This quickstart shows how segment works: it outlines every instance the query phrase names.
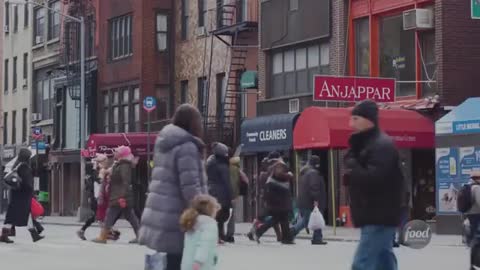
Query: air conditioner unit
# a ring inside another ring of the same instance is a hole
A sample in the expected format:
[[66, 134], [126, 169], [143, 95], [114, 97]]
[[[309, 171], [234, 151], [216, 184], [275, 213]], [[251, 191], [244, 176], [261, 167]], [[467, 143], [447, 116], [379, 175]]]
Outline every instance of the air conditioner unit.
[[27, 80], [28, 79], [24, 78], [22, 80], [22, 86], [25, 87], [27, 86]]
[[4, 25], [4, 31], [5, 33], [9, 33], [9, 25]]
[[300, 106], [299, 99], [290, 99], [289, 102], [289, 113], [298, 113], [300, 110]]
[[196, 31], [196, 35], [199, 36], [205, 36], [206, 34], [206, 27], [198, 27]]
[[429, 9], [414, 9], [408, 10], [403, 12], [403, 26], [404, 30], [425, 30], [434, 28], [434, 17], [433, 10]]
[[41, 121], [42, 119], [42, 115], [39, 113], [33, 113], [32, 116], [32, 122]]
[[35, 43], [38, 44], [43, 43], [44, 39], [43, 40], [43, 36], [36, 36]]

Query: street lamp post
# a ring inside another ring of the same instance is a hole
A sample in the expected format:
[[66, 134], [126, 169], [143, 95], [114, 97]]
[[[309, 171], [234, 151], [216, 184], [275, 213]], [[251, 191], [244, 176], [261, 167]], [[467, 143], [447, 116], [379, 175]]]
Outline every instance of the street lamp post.
[[[46, 5], [32, 1], [33, 0], [28, 0], [24, 1], [7, 1], [13, 4], [29, 4], [35, 6], [41, 7], [46, 9], [61, 16], [76, 22], [80, 24], [80, 137], [80, 148], [82, 148], [85, 143], [86, 128], [85, 121], [85, 21], [83, 16], [77, 17], [71, 16], [49, 7]], [[85, 191], [85, 161], [83, 157], [81, 159], [81, 170], [80, 175], [81, 183], [81, 202], [78, 215], [82, 221], [89, 210], [85, 203], [87, 203]]]

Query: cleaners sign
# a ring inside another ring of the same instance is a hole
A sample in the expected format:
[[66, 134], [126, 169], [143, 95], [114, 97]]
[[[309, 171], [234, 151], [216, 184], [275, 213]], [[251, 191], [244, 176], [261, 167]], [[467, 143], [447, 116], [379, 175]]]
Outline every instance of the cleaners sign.
[[369, 99], [381, 103], [395, 102], [395, 79], [381, 78], [348, 77], [319, 76], [315, 76], [314, 81], [314, 101], [339, 101], [354, 102]]

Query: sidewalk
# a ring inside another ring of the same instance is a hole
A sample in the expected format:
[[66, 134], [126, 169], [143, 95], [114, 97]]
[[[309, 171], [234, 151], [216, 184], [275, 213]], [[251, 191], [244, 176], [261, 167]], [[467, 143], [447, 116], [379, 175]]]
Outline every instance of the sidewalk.
[[[325, 241], [350, 242], [358, 242], [360, 238], [360, 230], [352, 228], [339, 227], [339, 228], [327, 227], [323, 231]], [[80, 227], [84, 224], [78, 222], [78, 218], [74, 217], [47, 216], [40, 221], [44, 224], [50, 225], [65, 226]], [[462, 241], [460, 235], [438, 235], [434, 234], [431, 241], [431, 245], [440, 246], [448, 246], [463, 247]], [[236, 228], [236, 233], [237, 237], [244, 236], [248, 233], [251, 227], [251, 223], [237, 223]], [[123, 228], [131, 227], [126, 220], [119, 220], [116, 227]], [[309, 235], [304, 231], [299, 234], [297, 238], [302, 239], [311, 239], [311, 235]], [[274, 238], [275, 235], [273, 230], [268, 230], [264, 237]], [[4, 216], [0, 214], [0, 223], [1, 221], [3, 224]], [[92, 226], [98, 227], [97, 222]]]

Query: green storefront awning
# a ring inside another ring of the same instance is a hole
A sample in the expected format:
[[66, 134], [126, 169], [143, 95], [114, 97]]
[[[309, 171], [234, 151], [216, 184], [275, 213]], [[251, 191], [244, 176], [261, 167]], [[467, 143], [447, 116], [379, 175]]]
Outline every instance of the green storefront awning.
[[258, 88], [258, 78], [257, 71], [244, 71], [241, 77], [240, 85], [242, 89], [254, 89]]

